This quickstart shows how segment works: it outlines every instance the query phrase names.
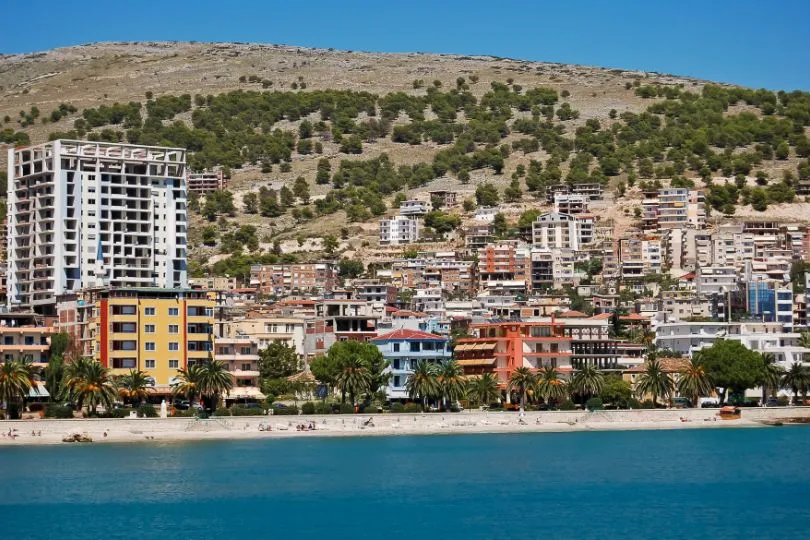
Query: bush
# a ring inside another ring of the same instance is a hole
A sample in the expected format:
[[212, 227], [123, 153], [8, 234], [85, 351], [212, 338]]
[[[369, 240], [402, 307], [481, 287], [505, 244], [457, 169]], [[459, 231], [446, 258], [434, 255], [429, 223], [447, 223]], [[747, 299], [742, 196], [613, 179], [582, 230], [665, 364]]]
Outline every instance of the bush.
[[418, 413], [422, 412], [422, 408], [421, 404], [415, 403], [408, 403], [404, 405], [404, 412], [407, 413]]
[[393, 413], [401, 413], [405, 412], [405, 405], [399, 402], [393, 402], [389, 410]]
[[231, 416], [231, 410], [225, 407], [219, 406], [215, 411], [215, 416]]
[[281, 407], [275, 406], [272, 409], [274, 415], [299, 415], [299, 410], [297, 406], [292, 405], [292, 406]]
[[640, 408], [645, 409], [655, 409], [656, 407], [652, 400], [648, 399], [647, 399], [640, 404]]
[[330, 414], [331, 412], [331, 407], [327, 404], [323, 402], [320, 402], [315, 405], [314, 413], [317, 414]]
[[630, 409], [640, 409], [641, 407], [641, 403], [638, 399], [634, 398], [631, 397], [627, 402], [627, 407]]
[[602, 410], [603, 406], [602, 398], [594, 397], [587, 401], [586, 407], [590, 411], [595, 411]]
[[44, 417], [49, 418], [66, 419], [73, 418], [73, 410], [68, 406], [62, 406], [52, 403], [45, 406]]
[[353, 414], [354, 412], [354, 406], [350, 404], [346, 403], [344, 403], [340, 405], [340, 414]]
[[133, 409], [129, 408], [117, 408], [109, 411], [105, 416], [111, 418], [124, 418], [128, 417]]
[[565, 411], [571, 411], [576, 410], [576, 406], [575, 406], [574, 402], [569, 399], [562, 403], [559, 407], [560, 410]]
[[315, 414], [316, 407], [314, 403], [310, 402], [307, 402], [302, 405], [301, 410], [302, 414], [308, 415]]
[[158, 413], [155, 408], [152, 404], [142, 404], [138, 409], [138, 416], [146, 418], [154, 418], [158, 417]]
[[257, 416], [264, 415], [264, 409], [254, 408], [239, 407], [233, 406], [235, 407], [231, 407], [230, 412], [232, 416]]

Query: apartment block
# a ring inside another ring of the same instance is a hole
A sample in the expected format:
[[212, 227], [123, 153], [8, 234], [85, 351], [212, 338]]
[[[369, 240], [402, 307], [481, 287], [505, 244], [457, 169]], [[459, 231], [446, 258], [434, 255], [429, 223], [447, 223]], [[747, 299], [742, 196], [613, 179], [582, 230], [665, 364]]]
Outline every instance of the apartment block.
[[398, 245], [414, 243], [418, 241], [420, 237], [420, 224], [418, 218], [399, 215], [381, 219], [379, 227], [380, 231], [380, 245]]
[[221, 338], [217, 337], [215, 341], [215, 359], [225, 365], [232, 378], [232, 388], [226, 399], [226, 403], [250, 400], [264, 400], [266, 396], [260, 390], [260, 379], [258, 345], [256, 341], [249, 337], [233, 337]]
[[76, 317], [83, 353], [93, 357], [118, 375], [126, 374], [132, 369], [145, 371], [151, 379], [155, 389], [168, 394], [179, 370], [212, 358], [214, 335], [214, 300], [204, 291], [150, 288], [119, 288], [89, 291], [83, 299], [76, 301], [82, 312]]
[[193, 173], [189, 173], [187, 181], [188, 191], [200, 194], [204, 194], [227, 188], [227, 180], [224, 175], [223, 171], [220, 169], [215, 171], [206, 171]]
[[94, 286], [187, 288], [186, 251], [186, 157], [183, 149], [81, 141], [58, 140], [35, 146], [8, 149], [8, 301], [10, 307], [22, 307], [49, 314], [55, 313], [55, 296]]
[[525, 322], [513, 321], [470, 325], [470, 332], [476, 337], [458, 339], [454, 353], [467, 374], [477, 374], [490, 371], [496, 375], [502, 388], [506, 387], [513, 371], [519, 367], [527, 367], [535, 371], [550, 366], [564, 372], [571, 372], [571, 338], [565, 335], [563, 324], [553, 322]]
[[451, 358], [447, 337], [416, 330], [398, 329], [370, 340], [390, 363], [388, 370], [392, 375], [386, 390], [387, 397], [392, 400], [406, 401], [409, 397], [406, 387], [407, 382], [419, 362], [426, 362], [437, 365]]
[[574, 215], [579, 214], [583, 214], [588, 212], [588, 197], [583, 194], [566, 194], [558, 193], [554, 195], [554, 212], [564, 214]]
[[255, 287], [260, 294], [279, 296], [302, 292], [331, 292], [334, 288], [337, 281], [337, 266], [329, 261], [319, 263], [306, 263], [286, 264], [252, 265], [250, 283], [251, 287]]
[[595, 219], [591, 216], [581, 215], [575, 216], [554, 212], [540, 215], [532, 226], [532, 243], [534, 247], [550, 249], [568, 249], [576, 251], [581, 250], [584, 245], [589, 244], [593, 241]]
[[31, 363], [38, 368], [45, 368], [49, 361], [50, 339], [57, 330], [54, 326], [45, 326], [42, 318], [32, 312], [16, 312], [12, 313], [0, 313], [0, 357], [4, 363], [15, 360], [23, 360]]
[[685, 188], [668, 188], [658, 191], [658, 229], [680, 228], [690, 226], [696, 228], [704, 228], [706, 219], [705, 200], [703, 192], [699, 190], [689, 190]]

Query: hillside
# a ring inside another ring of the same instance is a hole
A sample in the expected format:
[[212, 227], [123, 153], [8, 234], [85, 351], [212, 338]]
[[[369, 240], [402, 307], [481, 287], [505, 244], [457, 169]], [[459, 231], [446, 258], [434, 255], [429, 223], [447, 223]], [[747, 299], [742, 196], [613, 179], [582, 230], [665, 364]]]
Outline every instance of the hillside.
[[[453, 188], [462, 199], [473, 198], [478, 185], [491, 184], [498, 188], [505, 215], [513, 225], [522, 211], [544, 205], [544, 187], [560, 181], [604, 183], [608, 197], [594, 212], [615, 224], [618, 235], [632, 225], [643, 184], [710, 185], [708, 201], [720, 213], [803, 221], [810, 218], [810, 206], [794, 196], [798, 181], [810, 179], [808, 128], [810, 121], [810, 94], [754, 91], [669, 75], [495, 58], [426, 54], [378, 54], [266, 45], [183, 43], [105, 43], [0, 57], [0, 132], [2, 140], [39, 143], [54, 135], [188, 146], [196, 168], [225, 165], [231, 174], [232, 209], [228, 200], [209, 203], [211, 225], [197, 212], [192, 212], [192, 259], [210, 263], [242, 249], [269, 252], [277, 240], [283, 253], [299, 251], [299, 258], [321, 249], [323, 235], [344, 236], [338, 250], [366, 261], [376, 241], [376, 216], [395, 212], [394, 197], [422, 197], [430, 189]], [[245, 213], [244, 195], [258, 199], [254, 215]], [[290, 194], [300, 176], [307, 185]], [[5, 167], [6, 153], [0, 152], [0, 166]], [[311, 201], [297, 196], [308, 190]]]

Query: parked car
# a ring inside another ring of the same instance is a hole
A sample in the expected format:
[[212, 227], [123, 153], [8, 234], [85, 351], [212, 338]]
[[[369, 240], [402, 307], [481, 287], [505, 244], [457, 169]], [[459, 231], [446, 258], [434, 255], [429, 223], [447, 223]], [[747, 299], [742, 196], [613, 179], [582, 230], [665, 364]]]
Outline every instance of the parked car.
[[673, 407], [680, 409], [692, 408], [692, 403], [688, 398], [684, 397], [674, 397], [673, 400]]

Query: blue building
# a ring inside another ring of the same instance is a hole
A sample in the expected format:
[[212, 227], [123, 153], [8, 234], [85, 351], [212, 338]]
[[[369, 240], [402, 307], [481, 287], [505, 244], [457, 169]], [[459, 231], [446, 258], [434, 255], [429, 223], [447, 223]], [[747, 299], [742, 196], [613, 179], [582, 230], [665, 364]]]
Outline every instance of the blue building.
[[379, 349], [383, 355], [391, 364], [390, 370], [392, 377], [387, 390], [388, 399], [402, 401], [408, 399], [408, 394], [405, 388], [408, 378], [419, 361], [426, 361], [437, 363], [441, 363], [451, 358], [447, 337], [415, 330], [398, 329], [371, 340]]
[[747, 310], [751, 316], [766, 322], [778, 322], [783, 324], [787, 327], [792, 327], [793, 321], [793, 293], [790, 287], [782, 287], [779, 282], [767, 280], [747, 282]]

